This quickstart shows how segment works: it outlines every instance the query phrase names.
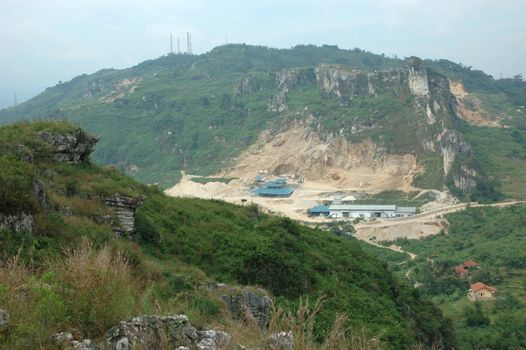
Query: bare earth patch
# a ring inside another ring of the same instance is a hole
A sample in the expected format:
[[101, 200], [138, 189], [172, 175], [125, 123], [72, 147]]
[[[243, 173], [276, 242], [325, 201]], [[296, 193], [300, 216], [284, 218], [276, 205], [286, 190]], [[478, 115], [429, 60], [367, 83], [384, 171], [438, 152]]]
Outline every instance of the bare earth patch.
[[465, 89], [461, 81], [449, 80], [449, 86], [451, 93], [455, 96], [457, 105], [457, 113], [461, 118], [474, 125], [481, 126], [500, 127], [501, 125], [502, 116], [492, 116], [482, 105], [481, 101], [476, 97], [469, 94]]

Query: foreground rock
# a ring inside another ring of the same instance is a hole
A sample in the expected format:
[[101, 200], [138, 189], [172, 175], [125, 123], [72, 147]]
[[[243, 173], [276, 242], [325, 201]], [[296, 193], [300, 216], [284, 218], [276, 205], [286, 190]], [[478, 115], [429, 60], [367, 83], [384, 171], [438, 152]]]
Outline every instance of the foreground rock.
[[32, 215], [24, 213], [9, 215], [4, 214], [0, 213], [0, 231], [5, 230], [13, 232], [26, 231], [31, 233], [33, 229], [34, 224], [34, 220]]
[[9, 317], [8, 313], [4, 310], [0, 309], [0, 334], [7, 332], [9, 329]]
[[271, 302], [269, 297], [261, 290], [255, 291], [246, 287], [241, 290], [231, 289], [228, 294], [221, 295], [227, 305], [234, 319], [246, 321], [256, 321], [260, 328], [267, 329], [270, 315], [270, 308]]
[[140, 316], [127, 321], [123, 321], [120, 325], [113, 328], [107, 332], [107, 343], [110, 349], [121, 350], [146, 349], [157, 349], [164, 346], [171, 348], [209, 350], [220, 350], [225, 349], [231, 343], [231, 337], [225, 332], [213, 330], [203, 331], [199, 331], [189, 323], [187, 316], [183, 315], [177, 315], [168, 317], [156, 316]]
[[290, 330], [289, 332], [283, 332], [275, 333], [271, 335], [267, 338], [267, 344], [270, 350], [293, 350], [294, 341], [293, 334]]

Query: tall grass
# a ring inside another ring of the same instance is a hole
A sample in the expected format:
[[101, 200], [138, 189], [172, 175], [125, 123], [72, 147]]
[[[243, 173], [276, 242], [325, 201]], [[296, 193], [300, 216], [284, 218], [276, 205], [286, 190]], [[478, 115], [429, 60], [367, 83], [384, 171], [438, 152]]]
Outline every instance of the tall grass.
[[145, 285], [135, 278], [127, 259], [107, 246], [97, 251], [88, 240], [84, 240], [78, 247], [65, 251], [62, 258], [45, 262], [47, 267], [37, 270], [25, 266], [20, 260], [18, 255], [8, 260], [0, 266], [0, 308], [5, 309], [10, 315], [10, 332], [0, 341], [0, 348], [14, 349], [27, 348], [54, 348], [50, 341], [50, 335], [60, 331], [69, 331], [79, 338], [90, 337], [97, 338], [110, 328], [122, 320], [141, 313], [143, 296], [146, 291]]

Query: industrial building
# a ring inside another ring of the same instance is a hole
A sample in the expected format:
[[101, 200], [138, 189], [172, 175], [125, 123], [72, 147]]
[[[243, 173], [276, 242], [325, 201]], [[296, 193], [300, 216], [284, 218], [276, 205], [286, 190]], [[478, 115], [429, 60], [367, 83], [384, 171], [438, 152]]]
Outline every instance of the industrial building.
[[292, 187], [287, 186], [287, 182], [285, 178], [280, 178], [276, 180], [271, 180], [264, 182], [260, 179], [255, 179], [261, 186], [254, 189], [252, 194], [262, 197], [287, 197], [291, 196], [295, 189]]
[[308, 210], [309, 215], [314, 216], [327, 216], [333, 218], [362, 218], [366, 219], [377, 218], [384, 218], [407, 217], [416, 214], [416, 207], [399, 207], [395, 205], [366, 205], [344, 204], [332, 204], [330, 205], [323, 205], [314, 207]]

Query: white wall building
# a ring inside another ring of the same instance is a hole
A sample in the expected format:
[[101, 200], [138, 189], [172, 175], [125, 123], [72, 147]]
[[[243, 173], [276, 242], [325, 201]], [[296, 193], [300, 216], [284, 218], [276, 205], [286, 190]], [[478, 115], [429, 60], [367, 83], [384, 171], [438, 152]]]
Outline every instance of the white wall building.
[[384, 218], [405, 217], [413, 215], [416, 213], [416, 207], [398, 207], [395, 205], [365, 205], [343, 204], [333, 204], [329, 206], [329, 216], [333, 218], [362, 218], [366, 219], [375, 218]]

